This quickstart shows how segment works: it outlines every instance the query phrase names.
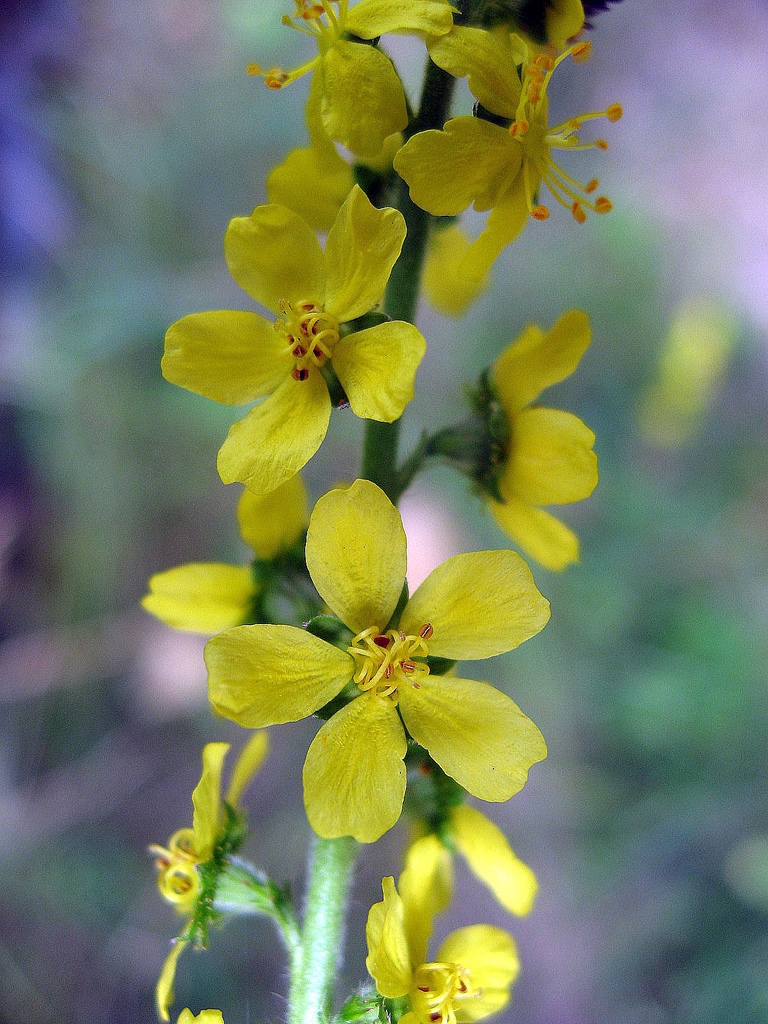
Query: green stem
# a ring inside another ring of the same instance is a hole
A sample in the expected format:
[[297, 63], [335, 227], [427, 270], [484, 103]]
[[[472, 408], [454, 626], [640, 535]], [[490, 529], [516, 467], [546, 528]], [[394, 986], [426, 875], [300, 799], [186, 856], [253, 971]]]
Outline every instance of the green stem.
[[338, 966], [352, 872], [358, 849], [354, 840], [348, 838], [327, 840], [317, 838], [315, 842], [310, 861], [300, 956], [292, 972], [289, 1000], [288, 1024], [318, 1024], [329, 1017], [335, 977]]
[[[432, 217], [411, 201], [408, 186], [404, 180], [397, 178], [393, 204], [405, 217], [407, 233], [401, 254], [393, 269], [384, 298], [384, 310], [393, 319], [414, 322], [419, 294], [423, 264], [431, 225]], [[400, 419], [390, 423], [367, 421], [366, 426], [361, 475], [381, 487], [394, 503], [403, 491], [396, 466], [400, 426]], [[428, 59], [419, 112], [408, 131], [409, 135], [432, 129], [441, 129], [448, 115], [455, 79]]]

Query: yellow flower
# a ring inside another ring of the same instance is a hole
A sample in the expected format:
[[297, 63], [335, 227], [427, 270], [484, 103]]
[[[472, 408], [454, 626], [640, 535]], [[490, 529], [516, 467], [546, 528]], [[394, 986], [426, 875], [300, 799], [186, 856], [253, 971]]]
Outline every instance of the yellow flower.
[[[153, 575], [149, 581], [149, 593], [142, 599], [142, 607], [173, 628], [207, 634], [212, 634], [250, 620], [260, 588], [251, 567], [217, 563], [190, 563]], [[251, 545], [257, 557], [263, 560], [272, 560], [287, 552], [300, 538], [308, 522], [307, 497], [301, 477], [296, 475], [268, 495], [259, 496], [245, 490], [238, 504], [237, 513], [242, 538]]]
[[[159, 870], [158, 887], [163, 897], [185, 915], [192, 915], [203, 888], [197, 867], [210, 860], [221, 837], [225, 819], [224, 803], [235, 811], [239, 811], [241, 794], [258, 771], [268, 751], [267, 733], [257, 732], [248, 741], [236, 761], [224, 800], [221, 796], [221, 779], [224, 760], [230, 748], [229, 743], [209, 743], [203, 749], [201, 778], [192, 795], [193, 811], [193, 827], [179, 829], [169, 839], [167, 847], [149, 846]], [[161, 971], [155, 994], [158, 1013], [164, 1021], [169, 1021], [169, 1009], [172, 1002], [177, 961], [189, 944], [189, 938], [178, 937], [175, 941]]]
[[209, 1009], [201, 1011], [196, 1017], [189, 1009], [184, 1009], [178, 1019], [177, 1024], [224, 1024], [221, 1011]]
[[406, 577], [406, 539], [398, 511], [375, 484], [358, 479], [350, 488], [333, 490], [319, 500], [311, 516], [306, 545], [306, 564], [317, 590], [332, 611], [355, 635], [345, 651], [301, 629], [276, 625], [240, 626], [222, 633], [206, 646], [210, 699], [216, 711], [248, 728], [299, 720], [321, 709], [351, 683], [355, 697], [321, 727], [309, 749], [303, 772], [305, 805], [312, 828], [323, 837], [350, 835], [363, 842], [373, 842], [398, 820], [405, 790], [406, 729], [448, 774], [481, 800], [504, 801], [523, 788], [530, 766], [546, 756], [546, 746], [537, 728], [508, 697], [484, 682], [430, 675], [427, 654], [449, 659], [483, 659], [511, 650], [543, 628], [549, 616], [549, 603], [541, 596], [524, 561], [511, 551], [488, 551], [456, 555], [434, 570], [409, 599], [397, 621], [392, 621]]
[[558, 50], [562, 49], [582, 31], [585, 19], [584, 9], [581, 0], [546, 0], [545, 4], [533, 5], [534, 22], [529, 18], [522, 18], [518, 12], [518, 23], [521, 30], [534, 45], [545, 42]]
[[414, 325], [396, 320], [345, 335], [342, 325], [370, 311], [382, 297], [392, 268], [400, 253], [406, 230], [403, 216], [396, 209], [375, 209], [357, 185], [343, 204], [328, 235], [325, 253], [308, 225], [291, 210], [279, 205], [258, 206], [250, 217], [233, 219], [225, 237], [225, 251], [232, 276], [249, 294], [279, 316], [274, 324], [250, 311], [218, 311], [186, 316], [168, 329], [162, 371], [167, 380], [218, 401], [236, 405], [270, 396], [231, 428], [218, 456], [218, 470], [225, 484], [239, 479], [257, 494], [268, 494], [299, 471], [316, 452], [327, 432], [332, 402], [322, 370], [330, 362], [356, 415], [389, 423], [398, 418], [413, 395], [414, 376], [425, 350], [425, 341]]
[[440, 947], [434, 961], [426, 962], [426, 936], [412, 945], [413, 925], [422, 908], [421, 900], [412, 905], [406, 893], [398, 894], [392, 876], [382, 880], [383, 901], [372, 906], [367, 920], [366, 935], [369, 953], [366, 964], [380, 994], [389, 999], [410, 998], [411, 1010], [399, 1017], [399, 1024], [454, 1024], [458, 1021], [474, 1022], [496, 1013], [508, 1003], [510, 988], [519, 971], [519, 962], [514, 941], [506, 931], [487, 925], [478, 925], [462, 928], [450, 934]]
[[248, 68], [249, 74], [263, 76], [269, 88], [279, 89], [314, 70], [321, 101], [321, 114], [327, 134], [357, 155], [373, 157], [380, 153], [386, 137], [405, 128], [408, 122], [407, 106], [401, 82], [389, 58], [377, 47], [349, 39], [349, 35], [371, 41], [383, 34], [398, 33], [438, 36], [451, 30], [453, 10], [449, 0], [362, 0], [350, 9], [348, 0], [295, 0], [295, 17], [283, 16], [284, 24], [314, 38], [318, 47], [318, 55], [292, 72], [277, 67], [265, 72], [256, 64]]
[[489, 285], [488, 274], [478, 277], [468, 275], [465, 271], [465, 264], [472, 244], [466, 233], [457, 224], [453, 223], [443, 228], [435, 227], [430, 237], [424, 266], [423, 287], [425, 295], [433, 307], [440, 312], [453, 316], [460, 316], [467, 308]]
[[546, 334], [537, 325], [531, 325], [501, 354], [492, 367], [492, 376], [511, 435], [497, 487], [505, 503], [486, 497], [497, 525], [546, 568], [560, 570], [579, 559], [578, 538], [570, 529], [540, 506], [574, 502], [589, 497], [597, 483], [597, 460], [592, 448], [596, 436], [579, 418], [567, 412], [531, 405], [545, 388], [562, 380], [574, 372], [591, 339], [588, 317], [583, 312], [572, 310], [561, 317]]
[[[555, 59], [547, 52], [536, 55], [519, 36], [456, 25], [450, 33], [428, 43], [432, 60], [455, 77], [467, 76], [470, 90], [494, 120], [463, 116], [449, 120], [441, 131], [432, 130], [414, 135], [395, 157], [394, 168], [407, 181], [413, 201], [433, 215], [457, 215], [473, 203], [477, 211], [491, 211], [484, 230], [470, 248], [463, 262], [465, 274], [475, 279], [482, 278], [502, 249], [522, 231], [529, 215], [538, 221], [548, 218], [549, 210], [537, 200], [539, 186], [545, 183], [555, 200], [569, 209], [578, 222], [584, 222], [587, 208], [602, 214], [611, 209], [611, 202], [602, 195], [593, 202], [591, 197], [600, 184], [595, 178], [582, 186], [554, 162], [553, 150], [607, 149], [604, 139], [582, 144], [577, 133], [585, 122], [603, 117], [615, 122], [623, 112], [617, 103], [603, 111], [579, 114], [552, 128], [548, 124], [548, 87], [555, 68], [568, 56], [579, 62], [589, 57], [589, 42], [576, 43]], [[522, 81], [516, 68], [521, 63]]]

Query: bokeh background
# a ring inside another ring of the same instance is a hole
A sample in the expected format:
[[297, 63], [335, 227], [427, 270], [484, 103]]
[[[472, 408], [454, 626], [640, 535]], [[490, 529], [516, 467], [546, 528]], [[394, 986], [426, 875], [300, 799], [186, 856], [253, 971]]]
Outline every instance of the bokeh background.
[[[583, 537], [582, 563], [561, 576], [533, 568], [554, 612], [545, 632], [511, 655], [471, 669], [508, 691], [545, 731], [551, 755], [509, 805], [488, 808], [541, 879], [535, 913], [514, 925], [524, 966], [507, 1019], [526, 1024], [757, 1024], [768, 1019], [768, 812], [765, 787], [768, 456], [765, 439], [768, 404], [768, 123], [768, 6], [751, 0], [681, 3], [627, 0], [596, 20], [593, 62], [557, 73], [551, 108], [564, 116], [621, 100], [627, 116], [609, 129], [610, 152], [583, 154], [579, 177], [598, 172], [616, 210], [579, 228], [565, 212], [529, 229], [498, 263], [491, 288], [461, 323], [423, 309], [419, 320], [430, 346], [407, 417], [406, 442], [453, 419], [462, 389], [529, 320], [547, 325], [573, 305], [590, 312], [595, 338], [578, 374], [546, 398], [577, 413], [597, 431], [601, 482], [593, 498], [565, 513]], [[152, 1021], [152, 986], [179, 923], [157, 895], [146, 847], [188, 822], [201, 745], [211, 739], [243, 737], [207, 711], [201, 638], [167, 630], [138, 607], [149, 574], [184, 561], [244, 558], [232, 516], [237, 494], [217, 480], [214, 456], [233, 413], [166, 384], [158, 372], [164, 329], [183, 313], [248, 303], [227, 276], [221, 244], [227, 221], [263, 200], [266, 171], [304, 139], [301, 108], [306, 82], [274, 95], [243, 74], [248, 62], [296, 64], [305, 42], [279, 25], [279, 0], [5, 0], [0, 11], [0, 259], [0, 1020], [20, 1024]], [[284, 1007], [285, 963], [269, 923], [255, 919], [215, 933], [210, 952], [181, 961], [177, 1006], [221, 1006], [228, 1024], [278, 1020]], [[252, 858], [300, 891], [308, 838], [301, 807], [300, 766], [315, 723], [273, 729], [273, 753], [250, 795]], [[414, 581], [453, 551], [504, 544], [464, 484], [446, 471], [429, 471], [404, 498]], [[364, 975], [363, 921], [383, 874], [396, 870], [406, 831], [401, 825], [360, 859], [343, 973], [353, 983]], [[305, 475], [313, 497], [356, 470], [362, 428], [352, 415], [336, 414], [328, 441]], [[480, 921], [511, 924], [478, 883], [459, 871], [459, 899], [439, 929]], [[391, 46], [413, 87], [421, 74], [419, 48], [398, 42]]]

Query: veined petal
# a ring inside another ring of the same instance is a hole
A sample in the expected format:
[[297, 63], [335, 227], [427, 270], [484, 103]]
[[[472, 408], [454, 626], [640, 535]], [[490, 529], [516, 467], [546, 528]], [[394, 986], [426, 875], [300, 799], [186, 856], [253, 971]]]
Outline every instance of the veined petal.
[[325, 291], [325, 275], [322, 250], [314, 233], [303, 219], [284, 205], [270, 204], [256, 207], [250, 217], [239, 217], [231, 220], [225, 236], [224, 249], [230, 272], [237, 283], [258, 302], [275, 313], [279, 313], [279, 300], [310, 301], [322, 308]]
[[426, 350], [426, 342], [417, 328], [403, 320], [384, 323], [346, 336], [333, 349], [332, 364], [355, 414], [362, 418], [386, 422], [391, 422], [399, 417], [413, 397], [415, 373]]
[[490, 32], [484, 29], [455, 25], [449, 33], [428, 41], [428, 49], [432, 60], [454, 77], [468, 77], [469, 89], [485, 108], [493, 114], [514, 119], [520, 98], [521, 84], [516, 68], [515, 55], [508, 32]]
[[161, 362], [162, 375], [171, 383], [219, 402], [236, 405], [253, 401], [272, 392], [289, 373], [292, 365], [291, 354], [284, 340], [274, 331], [272, 324], [257, 314], [244, 311], [212, 311], [183, 317], [169, 328], [165, 337], [165, 352]]
[[313, 369], [305, 381], [296, 381], [290, 375], [272, 395], [230, 428], [228, 435], [218, 454], [217, 465], [223, 483], [241, 482], [257, 494], [269, 493], [293, 476], [310, 460], [320, 446], [327, 432], [331, 409], [330, 395], [322, 375]]
[[325, 250], [326, 284], [325, 310], [340, 322], [349, 321], [371, 310], [382, 297], [393, 266], [400, 254], [406, 233], [405, 219], [400, 212], [392, 208], [378, 209], [373, 206], [363, 190], [356, 184], [343, 204], [329, 233]]
[[409, 186], [411, 198], [419, 206], [433, 215], [458, 215], [474, 201], [477, 209], [487, 209], [494, 205], [506, 191], [510, 189], [521, 164], [521, 149], [506, 130], [494, 124], [468, 115], [449, 120], [441, 131], [431, 130], [416, 134], [396, 153], [393, 167]]
[[259, 731], [254, 733], [244, 746], [238, 757], [234, 767], [225, 800], [231, 807], [238, 808], [241, 796], [244, 790], [257, 773], [269, 750], [269, 743], [268, 734], [264, 731]]
[[439, 36], [451, 30], [453, 10], [449, 0], [409, 0], [405, 3], [401, 0], [361, 0], [349, 10], [344, 22], [344, 28], [361, 39], [373, 39], [381, 35], [394, 33], [407, 34], [411, 33], [426, 36]]
[[412, 979], [412, 961], [410, 957], [404, 922], [404, 907], [393, 880], [392, 876], [382, 879], [383, 902], [375, 904], [370, 909], [366, 926], [366, 939], [369, 952], [366, 961], [366, 967], [376, 983], [377, 991], [386, 998], [397, 998], [408, 993]]
[[451, 223], [448, 227], [436, 229], [430, 237], [424, 269], [423, 282], [424, 293], [432, 306], [440, 312], [453, 316], [460, 316], [475, 298], [488, 286], [488, 275], [480, 277], [467, 273], [465, 263], [471, 244], [470, 239], [458, 225]]
[[505, 801], [525, 786], [530, 766], [546, 757], [546, 746], [539, 730], [505, 694], [486, 683], [447, 676], [430, 676], [420, 677], [418, 688], [400, 685], [399, 690], [399, 707], [407, 729], [416, 741], [425, 747], [445, 772], [477, 798], [492, 801]]
[[324, 90], [321, 110], [324, 124], [329, 136], [348, 148], [353, 154], [363, 157], [376, 157], [381, 150], [386, 137], [405, 128], [409, 122], [402, 84], [390, 60], [379, 50], [368, 45], [339, 39], [328, 51], [322, 63], [322, 70]]
[[306, 564], [316, 589], [332, 611], [356, 634], [374, 625], [381, 629], [385, 628], [396, 606], [404, 583], [406, 570], [406, 538], [399, 513], [379, 487], [369, 481], [357, 480], [349, 488], [332, 490], [318, 500], [310, 518], [306, 547]]
[[453, 875], [451, 854], [436, 835], [432, 834], [417, 839], [407, 850], [404, 869], [398, 881], [404, 909], [404, 923], [412, 963], [418, 965], [426, 962], [427, 947], [434, 917], [449, 907], [453, 890]]
[[515, 496], [531, 504], [540, 505], [578, 501], [589, 496], [597, 484], [597, 458], [592, 449], [595, 439], [594, 433], [577, 417], [565, 411], [538, 407], [523, 409], [511, 419], [512, 433], [508, 461], [500, 482], [501, 493]]
[[491, 211], [482, 232], [472, 244], [467, 252], [461, 268], [471, 279], [480, 280], [491, 268], [503, 249], [518, 237], [527, 225], [529, 215], [522, 175], [517, 180], [510, 189], [508, 193]]
[[352, 676], [355, 665], [350, 655], [304, 630], [290, 626], [262, 624], [231, 629], [213, 638], [206, 646], [205, 659], [208, 670], [209, 699], [217, 712], [245, 727], [258, 728], [285, 722], [297, 721], [312, 714], [338, 694]]
[[271, 203], [280, 204], [295, 212], [315, 231], [327, 232], [333, 223], [343, 202], [353, 185], [353, 177], [351, 167], [337, 152], [332, 142], [328, 141], [328, 147], [317, 149], [313, 147], [296, 149], [290, 152], [283, 162], [274, 168], [267, 177], [266, 188]]
[[532, 506], [513, 496], [506, 497], [504, 505], [488, 498], [488, 506], [499, 527], [530, 556], [547, 569], [558, 571], [579, 560], [579, 539], [571, 529], [547, 511]]
[[174, 999], [174, 991], [175, 977], [178, 959], [190, 943], [186, 941], [176, 940], [162, 967], [155, 991], [155, 1002], [158, 1015], [163, 1021], [167, 1022], [171, 1019], [169, 1011]]
[[245, 622], [256, 594], [255, 582], [250, 568], [218, 563], [190, 563], [153, 575], [149, 581], [149, 592], [141, 601], [144, 609], [173, 628], [206, 634], [212, 634]]
[[206, 861], [211, 857], [219, 829], [221, 809], [221, 778], [224, 760], [230, 747], [229, 743], [207, 743], [202, 752], [202, 772], [200, 780], [192, 794], [194, 844], [195, 852], [201, 861]]
[[510, 414], [518, 411], [535, 400], [544, 389], [570, 376], [576, 369], [591, 340], [591, 334], [588, 317], [578, 309], [565, 313], [546, 334], [536, 325], [528, 325], [516, 340], [505, 349], [492, 366], [493, 378], [505, 411]]
[[525, 640], [537, 634], [550, 618], [549, 603], [538, 591], [529, 568], [520, 556], [508, 550], [463, 553], [453, 556], [436, 568], [418, 588], [406, 605], [400, 620], [400, 629], [413, 635], [425, 623], [432, 624], [433, 632], [428, 642], [430, 655], [459, 660], [486, 658], [512, 650]]
[[406, 771], [403, 762], [407, 746], [403, 728], [394, 706], [388, 701], [367, 693], [351, 701], [322, 726], [309, 748], [303, 772], [305, 806], [309, 822], [316, 833], [323, 838], [336, 838], [349, 835], [363, 843], [374, 842], [396, 823], [400, 815], [406, 786]]
[[451, 810], [449, 821], [450, 834], [460, 852], [467, 861], [473, 873], [489, 887], [501, 905], [514, 914], [525, 915], [530, 912], [538, 887], [536, 877], [532, 870], [514, 854], [503, 832], [489, 819], [478, 810], [470, 805], [463, 804]]
[[308, 522], [307, 494], [301, 476], [297, 474], [267, 495], [257, 495], [246, 489], [237, 505], [237, 515], [242, 539], [251, 546], [258, 557], [264, 559], [273, 559], [288, 550], [301, 536]]
[[459, 929], [449, 935], [438, 951], [437, 962], [456, 963], [465, 968], [478, 992], [474, 997], [464, 1000], [456, 1006], [457, 1021], [462, 1022], [473, 1022], [484, 1018], [503, 1008], [509, 1000], [511, 985], [519, 973], [520, 965], [515, 943], [511, 935], [501, 929], [487, 925], [475, 925]]

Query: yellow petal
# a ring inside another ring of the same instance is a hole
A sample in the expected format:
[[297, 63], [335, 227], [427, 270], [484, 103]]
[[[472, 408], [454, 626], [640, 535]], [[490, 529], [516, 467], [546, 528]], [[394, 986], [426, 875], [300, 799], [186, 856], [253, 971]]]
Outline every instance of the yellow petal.
[[400, 627], [405, 633], [414, 634], [426, 623], [432, 624], [433, 632], [428, 641], [429, 654], [459, 660], [485, 658], [509, 651], [539, 632], [549, 619], [549, 603], [538, 591], [529, 568], [520, 556], [508, 550], [464, 553], [451, 557], [433, 571], [411, 597], [402, 614]]
[[414, 395], [414, 380], [416, 371], [426, 350], [426, 342], [417, 328], [406, 322], [393, 320], [346, 336], [339, 341], [333, 350], [332, 363], [355, 414], [363, 418], [389, 422], [399, 418]]
[[320, 372], [312, 369], [307, 380], [297, 381], [289, 376], [272, 395], [230, 428], [228, 435], [218, 454], [217, 467], [223, 483], [241, 482], [257, 494], [265, 494], [274, 490], [302, 469], [319, 448], [327, 432], [331, 409], [331, 403], [326, 384]]
[[323, 61], [322, 70], [324, 89], [322, 111], [323, 122], [330, 137], [345, 146], [357, 156], [374, 157], [380, 153], [386, 137], [405, 128], [409, 122], [402, 84], [390, 60], [378, 49], [367, 45], [339, 39], [328, 51]]
[[363, 39], [372, 39], [384, 34], [399, 33], [412, 33], [427, 36], [440, 35], [449, 31], [452, 25], [452, 8], [448, 0], [410, 0], [406, 4], [401, 0], [361, 0], [349, 10], [344, 22], [344, 29]]
[[351, 168], [330, 143], [330, 149], [301, 148], [291, 151], [282, 163], [273, 169], [267, 177], [266, 188], [270, 202], [280, 204], [295, 212], [315, 231], [327, 232], [333, 223], [341, 206], [353, 185], [353, 176]]
[[576, 369], [591, 340], [589, 321], [585, 313], [572, 309], [562, 316], [546, 334], [536, 325], [529, 325], [514, 342], [507, 347], [497, 359], [492, 368], [493, 378], [505, 411], [509, 414], [516, 412], [535, 400], [544, 389], [570, 376]]
[[595, 439], [594, 433], [577, 417], [565, 411], [537, 407], [523, 409], [513, 417], [509, 457], [499, 484], [502, 495], [511, 495], [531, 504], [540, 505], [578, 501], [589, 496], [597, 484], [597, 458], [592, 449]]
[[299, 720], [312, 714], [338, 694], [352, 676], [354, 663], [350, 655], [302, 629], [281, 625], [256, 625], [240, 627], [226, 631], [209, 642], [205, 650], [210, 700], [217, 712], [248, 728], [259, 728], [279, 723]]
[[142, 600], [142, 607], [171, 627], [187, 631], [212, 634], [243, 623], [247, 620], [256, 592], [256, 585], [250, 568], [216, 563], [190, 563], [153, 575], [149, 581], [149, 592]]
[[240, 802], [240, 798], [244, 790], [257, 773], [268, 752], [269, 746], [268, 733], [259, 730], [250, 738], [243, 748], [235, 764], [225, 800], [232, 807], [237, 808]]
[[488, 498], [488, 505], [497, 524], [515, 543], [547, 569], [559, 571], [579, 561], [579, 541], [575, 533], [559, 520], [543, 509], [536, 508], [512, 496], [506, 497], [504, 505]]
[[558, 49], [564, 49], [569, 41], [581, 31], [584, 23], [584, 12], [581, 0], [548, 0], [545, 13], [545, 29], [547, 41]]
[[301, 217], [284, 206], [273, 204], [256, 207], [250, 217], [241, 217], [231, 220], [225, 236], [224, 249], [230, 272], [237, 283], [258, 302], [278, 314], [280, 299], [310, 301], [322, 307], [325, 289], [325, 277], [322, 250], [313, 231]]
[[400, 685], [400, 710], [407, 729], [416, 741], [425, 747], [445, 772], [477, 798], [492, 801], [505, 801], [525, 786], [530, 766], [546, 757], [546, 746], [539, 730], [506, 695], [486, 683], [445, 676], [429, 676], [419, 679], [419, 688]]
[[510, 189], [521, 164], [521, 148], [502, 127], [474, 117], [458, 117], [447, 121], [442, 131], [432, 130], [415, 134], [395, 156], [394, 168], [409, 186], [411, 198], [416, 204], [434, 215], [458, 215], [474, 201], [477, 209], [489, 209]]
[[405, 219], [400, 212], [392, 208], [376, 209], [359, 186], [355, 185], [340, 210], [337, 218], [329, 233], [325, 251], [325, 260], [327, 281], [325, 309], [340, 322], [349, 321], [371, 310], [382, 297], [393, 266], [400, 254], [406, 233]]
[[308, 819], [315, 832], [323, 838], [337, 838], [348, 835], [363, 843], [374, 842], [397, 822], [401, 812], [406, 784], [406, 771], [403, 762], [407, 746], [404, 731], [395, 707], [385, 699], [367, 693], [351, 701], [322, 726], [309, 748], [303, 771], [304, 799]]
[[221, 1011], [209, 1009], [201, 1011], [197, 1016], [193, 1015], [187, 1007], [180, 1015], [176, 1024], [224, 1024]]
[[412, 963], [418, 965], [426, 962], [427, 947], [434, 917], [446, 909], [451, 901], [453, 886], [451, 855], [436, 835], [427, 835], [413, 842], [406, 853], [404, 869], [398, 881], [404, 909], [404, 922]]
[[203, 766], [200, 781], [192, 793], [194, 845], [196, 854], [201, 861], [207, 861], [212, 855], [214, 846], [219, 832], [221, 808], [221, 777], [224, 759], [230, 747], [229, 743], [207, 743], [203, 750], [202, 757]]
[[527, 225], [529, 217], [522, 174], [519, 181], [515, 182], [500, 202], [492, 209], [482, 232], [469, 248], [462, 265], [462, 270], [472, 279], [481, 280], [489, 271], [495, 261], [505, 247], [517, 238]]
[[257, 495], [246, 489], [238, 502], [237, 514], [242, 538], [251, 546], [258, 557], [264, 559], [273, 559], [288, 550], [301, 536], [308, 522], [307, 494], [301, 476], [297, 474], [273, 491], [266, 495]]
[[471, 303], [488, 286], [488, 275], [478, 278], [466, 272], [465, 261], [469, 252], [471, 243], [467, 235], [455, 223], [435, 230], [430, 238], [422, 282], [425, 295], [433, 307], [440, 312], [453, 316], [460, 316]]
[[501, 905], [514, 914], [523, 915], [530, 913], [538, 887], [536, 877], [531, 869], [515, 855], [502, 831], [476, 808], [464, 804], [452, 809], [450, 816], [450, 835], [472, 870], [491, 890]]
[[163, 1021], [169, 1021], [170, 1017], [169, 1011], [174, 999], [174, 987], [176, 970], [178, 959], [187, 947], [188, 941], [176, 940], [162, 967], [155, 991], [155, 1002], [158, 1015]]
[[165, 339], [165, 352], [160, 365], [163, 375], [169, 382], [219, 402], [236, 405], [252, 401], [272, 392], [290, 371], [293, 361], [284, 340], [274, 330], [271, 323], [255, 313], [239, 311], [212, 311], [184, 317], [169, 327]]
[[485, 108], [492, 113], [509, 118], [515, 118], [520, 96], [521, 86], [509, 33], [505, 32], [491, 32], [478, 28], [457, 25], [447, 34], [428, 42], [430, 57], [437, 65], [455, 77], [468, 77], [469, 89]]
[[404, 907], [391, 876], [382, 879], [383, 902], [375, 904], [370, 909], [366, 926], [366, 938], [369, 952], [366, 961], [366, 967], [375, 981], [378, 992], [386, 998], [397, 998], [407, 994], [412, 980], [411, 959], [404, 924]]
[[381, 629], [386, 626], [396, 606], [405, 580], [406, 564], [406, 539], [399, 513], [381, 489], [369, 481], [357, 480], [349, 488], [332, 490], [318, 501], [310, 518], [306, 547], [306, 564], [316, 589], [332, 611], [356, 634], [374, 625]]
[[473, 986], [479, 990], [478, 994], [456, 1004], [458, 1022], [474, 1022], [492, 1014], [503, 1008], [509, 1000], [509, 991], [520, 970], [519, 958], [513, 938], [503, 930], [489, 925], [475, 925], [460, 929], [450, 934], [440, 948], [436, 958], [438, 962], [459, 964], [468, 971]]

